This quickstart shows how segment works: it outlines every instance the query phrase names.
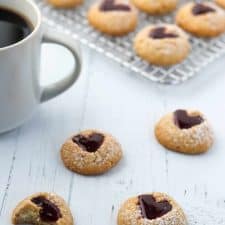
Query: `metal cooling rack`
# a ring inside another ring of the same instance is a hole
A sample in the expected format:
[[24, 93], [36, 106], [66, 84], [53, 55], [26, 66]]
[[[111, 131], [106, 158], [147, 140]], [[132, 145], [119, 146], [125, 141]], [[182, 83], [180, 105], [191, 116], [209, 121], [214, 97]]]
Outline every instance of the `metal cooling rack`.
[[[198, 71], [221, 55], [225, 52], [225, 35], [210, 40], [191, 37], [190, 40], [192, 44], [192, 52], [186, 60], [180, 64], [165, 68], [151, 65], [135, 55], [132, 45], [133, 45], [133, 39], [136, 33], [142, 28], [151, 23], [157, 24], [162, 23], [172, 23], [174, 19], [174, 13], [166, 16], [155, 17], [142, 13], [139, 14], [139, 25], [136, 31], [124, 37], [115, 37], [117, 38], [110, 37], [98, 32], [89, 25], [86, 17], [87, 11], [94, 0], [86, 0], [84, 5], [76, 9], [64, 10], [56, 10], [43, 0], [35, 0], [43, 13], [44, 19], [47, 24], [55, 27], [67, 33], [84, 44], [94, 49], [119, 63], [125, 67], [152, 81], [167, 84], [175, 84], [183, 82], [196, 75]], [[188, 1], [187, 0], [183, 0], [181, 4]]]

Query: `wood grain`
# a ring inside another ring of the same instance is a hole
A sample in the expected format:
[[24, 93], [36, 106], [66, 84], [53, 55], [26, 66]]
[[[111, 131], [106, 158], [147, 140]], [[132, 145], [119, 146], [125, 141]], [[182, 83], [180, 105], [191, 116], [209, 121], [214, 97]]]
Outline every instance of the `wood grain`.
[[[213, 207], [217, 206], [224, 209], [225, 205], [223, 172], [225, 168], [225, 137], [224, 128], [225, 106], [223, 102], [225, 91], [225, 79], [222, 58], [201, 72], [199, 76], [179, 86], [161, 86], [140, 78], [100, 55], [83, 47], [84, 64], [81, 77], [75, 86], [63, 95], [41, 106], [38, 112], [23, 127], [0, 136], [0, 149], [1, 153], [0, 162], [0, 220], [3, 225], [10, 224], [10, 215], [12, 210], [19, 201], [28, 195], [40, 191], [53, 191], [64, 197], [68, 202], [75, 217], [77, 225], [116, 224], [116, 215], [120, 203], [130, 196], [145, 192], [158, 191], [168, 192], [180, 202], [187, 201], [194, 204], [200, 202]], [[87, 128], [95, 128], [107, 131], [115, 136], [123, 146], [124, 158], [118, 166], [108, 173], [101, 176], [87, 177], [73, 174], [62, 166], [59, 154], [60, 148], [65, 139], [74, 133]], [[215, 132], [215, 144], [212, 150], [206, 154], [197, 156], [188, 156], [167, 151], [157, 143], [153, 133], [155, 124], [163, 114], [178, 108], [198, 108], [209, 117]], [[55, 77], [68, 63], [68, 56], [64, 56], [65, 52], [59, 49], [48, 52], [44, 49], [44, 74], [50, 72], [45, 68], [49, 65], [54, 65]]]

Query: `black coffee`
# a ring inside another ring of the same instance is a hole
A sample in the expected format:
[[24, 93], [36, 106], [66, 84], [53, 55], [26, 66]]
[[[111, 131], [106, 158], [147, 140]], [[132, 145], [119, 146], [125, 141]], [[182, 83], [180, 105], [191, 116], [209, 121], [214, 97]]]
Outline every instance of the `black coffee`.
[[29, 35], [32, 31], [32, 27], [30, 23], [24, 18], [18, 14], [14, 12], [7, 9], [0, 8], [0, 48], [8, 46], [20, 41]]

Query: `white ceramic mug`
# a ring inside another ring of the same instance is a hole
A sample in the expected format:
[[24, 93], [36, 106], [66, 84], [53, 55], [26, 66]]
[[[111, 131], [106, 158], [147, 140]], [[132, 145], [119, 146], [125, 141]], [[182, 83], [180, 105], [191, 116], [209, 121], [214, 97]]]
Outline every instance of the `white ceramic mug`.
[[[0, 133], [13, 129], [20, 125], [29, 118], [36, 109], [39, 104], [52, 98], [60, 94], [71, 86], [77, 79], [80, 73], [81, 65], [81, 59], [78, 46], [76, 44], [73, 39], [65, 35], [52, 30], [44, 31], [41, 19], [41, 14], [37, 6], [30, 0], [0, 0], [0, 7], [8, 9], [18, 13], [19, 14], [24, 16], [27, 20], [31, 22], [34, 28], [30, 35], [21, 41], [9, 46], [0, 48]], [[40, 60], [41, 44], [44, 42], [56, 43], [64, 46], [69, 49], [72, 53], [76, 62], [76, 65], [72, 73], [67, 75], [63, 80], [46, 87], [41, 87], [39, 82], [40, 70]]]

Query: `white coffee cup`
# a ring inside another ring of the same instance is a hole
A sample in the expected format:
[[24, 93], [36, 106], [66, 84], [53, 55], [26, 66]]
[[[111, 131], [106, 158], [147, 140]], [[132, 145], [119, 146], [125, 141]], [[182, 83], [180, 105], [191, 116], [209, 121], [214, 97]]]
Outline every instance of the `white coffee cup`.
[[[30, 35], [24, 39], [14, 44], [1, 48], [0, 49], [0, 133], [13, 129], [24, 123], [33, 113], [37, 108], [39, 104], [48, 100], [60, 94], [71, 86], [77, 79], [80, 73], [81, 65], [81, 60], [79, 48], [73, 39], [63, 34], [52, 30], [44, 31], [40, 12], [37, 6], [30, 0], [0, 0], [0, 7], [8, 9], [24, 16], [27, 20], [31, 22], [34, 28]], [[74, 57], [76, 64], [72, 73], [67, 75], [65, 78], [47, 87], [41, 87], [39, 82], [40, 72], [40, 60], [41, 44], [48, 42], [62, 45], [70, 50]]]

